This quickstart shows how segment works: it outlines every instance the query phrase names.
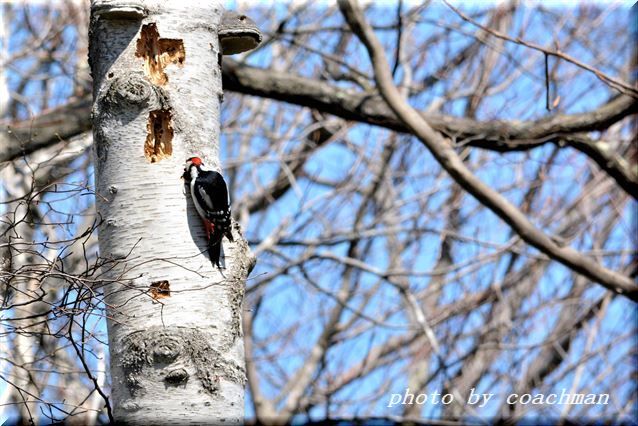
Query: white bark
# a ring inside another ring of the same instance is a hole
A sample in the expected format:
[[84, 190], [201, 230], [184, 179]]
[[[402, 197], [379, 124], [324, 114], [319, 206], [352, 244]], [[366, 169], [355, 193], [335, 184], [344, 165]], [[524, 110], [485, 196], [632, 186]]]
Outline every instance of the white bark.
[[13, 165], [7, 165], [3, 171], [3, 188], [8, 200], [19, 200], [7, 203], [6, 217], [0, 233], [3, 237], [1, 242], [3, 246], [2, 261], [3, 267], [11, 271], [1, 283], [2, 289], [0, 304], [4, 305], [11, 292], [15, 293], [9, 305], [13, 305], [12, 325], [17, 331], [13, 340], [12, 350], [9, 351], [10, 345], [3, 339], [0, 351], [1, 357], [11, 360], [11, 365], [2, 365], [0, 372], [7, 375], [13, 384], [7, 387], [7, 398], [12, 400], [16, 405], [21, 424], [39, 424], [40, 413], [37, 408], [38, 387], [35, 355], [39, 344], [39, 335], [42, 331], [42, 324], [36, 315], [41, 314], [46, 309], [38, 298], [43, 292], [37, 279], [30, 278], [28, 273], [20, 272], [34, 263], [33, 252], [34, 230], [29, 205], [25, 200], [30, 190], [28, 174], [23, 170], [19, 172]]
[[[223, 9], [219, 1], [115, 1], [93, 0], [90, 36], [90, 59], [94, 84], [94, 136], [96, 148], [96, 168], [97, 210], [103, 221], [99, 230], [100, 256], [114, 262], [103, 267], [109, 315], [108, 323], [114, 415], [116, 420], [134, 423], [242, 422], [244, 407], [244, 353], [240, 318], [245, 279], [254, 261], [237, 227], [233, 231], [236, 243], [223, 242], [227, 267], [223, 275], [213, 268], [207, 254], [204, 230], [180, 177], [185, 159], [195, 155], [200, 156], [209, 168], [219, 170], [219, 110], [222, 91], [217, 32]], [[169, 285], [170, 294], [156, 299], [151, 287]], [[147, 62], [148, 52], [160, 53], [155, 62]]]

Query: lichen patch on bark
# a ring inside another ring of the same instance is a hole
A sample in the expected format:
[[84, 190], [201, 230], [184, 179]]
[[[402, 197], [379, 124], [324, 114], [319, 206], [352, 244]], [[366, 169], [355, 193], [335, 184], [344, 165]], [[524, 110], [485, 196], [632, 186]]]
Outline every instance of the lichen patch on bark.
[[[245, 280], [241, 278], [238, 278], [229, 280], [228, 295], [229, 302], [232, 310], [232, 321], [231, 328], [233, 341], [238, 338], [242, 337], [243, 333], [241, 325], [242, 313], [242, 309], [245, 291]], [[237, 277], [247, 277], [255, 266], [256, 262], [256, 258], [252, 254], [248, 245], [242, 234], [241, 229], [238, 223], [233, 222], [233, 231], [238, 235], [233, 235], [238, 247], [238, 252], [242, 254], [236, 258], [241, 260], [234, 263], [235, 272], [231, 275]]]
[[179, 39], [174, 39], [160, 38], [156, 23], [151, 23], [143, 26], [141, 30], [140, 37], [137, 41], [136, 48], [136, 56], [142, 58], [144, 62], [144, 71], [148, 78], [156, 85], [165, 85], [168, 81], [168, 77], [164, 71], [167, 66], [171, 64], [182, 66], [185, 60], [185, 51], [183, 41]]
[[159, 110], [154, 110], [149, 113], [149, 118], [147, 124], [147, 135], [144, 147], [144, 153], [146, 158], [149, 162], [154, 163], [171, 156], [172, 154], [172, 141], [174, 133], [172, 122], [172, 113], [168, 110], [161, 109]]

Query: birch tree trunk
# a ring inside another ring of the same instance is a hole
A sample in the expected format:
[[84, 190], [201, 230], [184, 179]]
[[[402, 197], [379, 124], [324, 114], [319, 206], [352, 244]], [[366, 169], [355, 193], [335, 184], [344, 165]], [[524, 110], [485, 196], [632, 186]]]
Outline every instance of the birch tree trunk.
[[221, 83], [220, 50], [217, 33], [223, 11], [222, 3], [213, 0], [187, 1], [136, 0], [122, 1], [93, 0], [91, 6], [90, 47], [89, 53], [94, 85], [93, 124], [95, 142], [97, 209], [102, 221], [99, 230], [100, 256], [108, 262], [101, 268], [107, 307], [114, 420], [133, 423], [242, 422], [244, 409], [244, 352], [240, 322], [245, 279], [255, 262], [235, 223], [233, 230], [236, 244], [223, 240], [227, 269], [221, 273], [213, 267], [208, 257], [205, 233], [181, 177], [186, 157], [200, 156], [210, 169], [220, 170], [219, 151]]
[[[14, 385], [6, 389], [18, 409], [20, 425], [39, 424], [39, 413], [37, 409], [37, 399], [38, 392], [36, 364], [36, 354], [38, 346], [39, 334], [43, 330], [38, 315], [42, 313], [42, 303], [37, 300], [42, 291], [37, 279], [29, 279], [20, 271], [27, 270], [34, 262], [33, 250], [34, 232], [30, 206], [25, 202], [19, 201], [15, 203], [8, 203], [8, 217], [11, 218], [9, 231], [0, 229], [7, 238], [2, 240], [2, 244], [8, 247], [8, 266], [14, 277], [2, 285], [3, 289], [0, 300], [4, 302], [10, 287], [17, 289], [13, 302], [16, 307], [16, 317], [22, 319], [13, 321], [11, 325], [18, 331], [13, 342], [12, 352], [8, 352], [9, 344], [0, 351], [1, 356], [9, 355], [7, 359], [12, 360], [11, 367], [13, 371], [12, 377]], [[7, 176], [3, 182], [6, 186], [7, 200], [29, 192], [29, 187], [24, 174], [15, 169], [16, 174]], [[13, 168], [8, 166], [7, 171]], [[12, 195], [11, 190], [15, 191]]]

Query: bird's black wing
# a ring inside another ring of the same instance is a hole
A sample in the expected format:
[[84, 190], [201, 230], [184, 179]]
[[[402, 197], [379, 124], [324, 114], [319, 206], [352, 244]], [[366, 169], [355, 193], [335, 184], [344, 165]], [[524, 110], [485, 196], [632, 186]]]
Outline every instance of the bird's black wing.
[[199, 175], [195, 183], [194, 194], [197, 199], [197, 202], [203, 207], [206, 212], [214, 212], [222, 210], [224, 211], [228, 210], [228, 192], [225, 182], [220, 174], [214, 171], [202, 171]]

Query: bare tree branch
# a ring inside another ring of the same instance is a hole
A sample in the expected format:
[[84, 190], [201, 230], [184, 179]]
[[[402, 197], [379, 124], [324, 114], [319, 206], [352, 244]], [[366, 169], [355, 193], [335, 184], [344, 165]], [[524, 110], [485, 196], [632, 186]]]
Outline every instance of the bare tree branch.
[[[527, 122], [499, 121], [484, 122], [466, 118], [426, 113], [420, 113], [432, 128], [466, 145], [498, 152], [512, 152], [529, 150], [551, 142], [572, 147], [587, 155], [619, 183], [628, 194], [638, 198], [638, 173], [623, 165], [619, 156], [601, 143], [597, 143], [578, 133], [605, 129], [628, 116], [638, 112], [638, 101], [628, 96], [618, 96], [591, 112], [555, 116]], [[228, 60], [223, 63], [223, 88], [234, 92], [278, 100], [305, 107], [311, 108], [346, 119], [379, 126], [405, 133], [411, 133], [376, 93], [365, 93], [348, 90], [323, 82], [285, 72], [262, 69]], [[90, 119], [91, 100], [85, 97], [30, 120], [7, 126], [0, 131], [0, 162], [8, 161], [89, 130], [91, 126]]]
[[513, 205], [504, 197], [480, 181], [463, 163], [451, 147], [400, 95], [393, 83], [391, 74], [383, 49], [356, 3], [345, 0], [339, 0], [339, 6], [344, 16], [353, 31], [365, 45], [375, 70], [375, 77], [381, 94], [395, 113], [412, 131], [432, 153], [441, 165], [457, 183], [512, 227], [522, 239], [540, 250], [551, 258], [560, 262], [571, 269], [582, 274], [612, 291], [629, 298], [634, 301], [638, 301], [638, 287], [630, 278], [595, 263], [569, 247], [561, 247], [537, 228]]

